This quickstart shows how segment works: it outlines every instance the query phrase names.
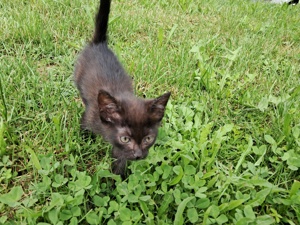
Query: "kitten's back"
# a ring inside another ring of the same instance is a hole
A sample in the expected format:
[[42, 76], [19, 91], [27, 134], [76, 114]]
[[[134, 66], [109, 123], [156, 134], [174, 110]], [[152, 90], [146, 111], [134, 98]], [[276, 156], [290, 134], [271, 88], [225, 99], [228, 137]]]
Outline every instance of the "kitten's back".
[[74, 77], [76, 85], [79, 90], [85, 104], [88, 102], [95, 102], [96, 100], [95, 96], [97, 96], [100, 89], [104, 90], [117, 97], [122, 95], [124, 93], [133, 93], [132, 80], [126, 73], [116, 56], [107, 46], [107, 32], [111, 0], [100, 0], [100, 7], [96, 16], [95, 29], [94, 35], [92, 41], [86, 47], [80, 55], [76, 63]]
[[122, 93], [127, 92], [133, 93], [132, 80], [128, 76], [120, 63], [112, 51], [104, 43], [96, 44], [91, 43], [87, 46], [81, 54], [78, 59], [77, 63], [75, 67], [75, 71], [74, 76], [75, 82], [83, 98], [92, 101], [96, 100], [95, 96], [97, 96], [100, 89], [104, 90], [110, 93], [115, 96], [122, 95]]

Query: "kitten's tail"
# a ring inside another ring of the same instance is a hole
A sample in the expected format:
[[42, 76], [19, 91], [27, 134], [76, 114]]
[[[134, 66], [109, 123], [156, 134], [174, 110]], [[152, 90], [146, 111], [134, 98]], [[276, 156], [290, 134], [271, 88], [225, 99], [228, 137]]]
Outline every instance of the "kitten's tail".
[[100, 0], [100, 5], [99, 10], [96, 16], [95, 29], [94, 36], [92, 41], [95, 45], [96, 44], [102, 43], [107, 41], [107, 33], [108, 23], [110, 8], [111, 0]]

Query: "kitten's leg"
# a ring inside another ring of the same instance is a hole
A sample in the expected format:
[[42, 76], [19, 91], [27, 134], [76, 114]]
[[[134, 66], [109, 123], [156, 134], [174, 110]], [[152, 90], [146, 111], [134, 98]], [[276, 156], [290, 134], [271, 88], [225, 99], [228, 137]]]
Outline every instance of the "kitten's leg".
[[126, 172], [127, 160], [125, 159], [116, 159], [112, 164], [112, 169], [113, 173], [121, 176], [122, 180], [125, 180], [127, 176]]
[[114, 146], [112, 150], [112, 157], [114, 160], [114, 162], [112, 164], [112, 171], [113, 173], [121, 176], [122, 180], [126, 179], [127, 160], [126, 159], [123, 154], [122, 150]]

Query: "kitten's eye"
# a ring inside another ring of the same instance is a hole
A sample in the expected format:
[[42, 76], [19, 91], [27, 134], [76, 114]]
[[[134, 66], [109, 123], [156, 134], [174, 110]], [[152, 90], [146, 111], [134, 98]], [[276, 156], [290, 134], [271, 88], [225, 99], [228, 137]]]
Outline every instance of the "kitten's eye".
[[130, 139], [128, 136], [121, 136], [120, 139], [121, 142], [123, 143], [127, 143], [131, 140]]
[[146, 143], [150, 143], [153, 142], [154, 138], [153, 136], [146, 136], [144, 139], [144, 140]]

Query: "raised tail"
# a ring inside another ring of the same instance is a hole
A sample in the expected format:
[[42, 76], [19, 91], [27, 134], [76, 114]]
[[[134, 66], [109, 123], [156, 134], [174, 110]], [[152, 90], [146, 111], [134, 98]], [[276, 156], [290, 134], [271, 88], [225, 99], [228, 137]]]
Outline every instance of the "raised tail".
[[107, 41], [107, 32], [109, 16], [111, 0], [100, 0], [100, 6], [98, 12], [96, 16], [95, 29], [94, 36], [92, 42], [95, 44], [102, 43]]

